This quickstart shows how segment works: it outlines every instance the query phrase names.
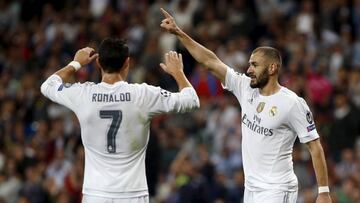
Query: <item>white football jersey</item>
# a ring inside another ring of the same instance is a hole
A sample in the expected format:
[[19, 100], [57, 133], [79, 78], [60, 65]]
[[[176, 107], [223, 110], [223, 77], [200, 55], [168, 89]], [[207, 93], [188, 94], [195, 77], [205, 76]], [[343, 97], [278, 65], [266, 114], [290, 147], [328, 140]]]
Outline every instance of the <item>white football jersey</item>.
[[275, 189], [287, 191], [297, 191], [298, 182], [293, 170], [292, 154], [293, 146], [298, 135], [300, 142], [305, 143], [318, 138], [319, 136], [316, 130], [313, 118], [308, 106], [304, 100], [287, 88], [283, 87], [275, 94], [268, 96], [262, 96], [259, 92], [259, 88], [250, 88], [250, 83], [251, 79], [243, 74], [238, 73], [228, 67], [225, 82], [225, 88], [232, 92], [237, 98], [241, 106], [242, 112], [242, 151], [245, 180], [245, 187], [251, 191], [258, 191], [270, 189]]
[[162, 113], [169, 112], [186, 112], [199, 107], [199, 100], [194, 89], [189, 87], [185, 88], [180, 93], [172, 93], [157, 87], [152, 86], [145, 84], [128, 84], [127, 82], [121, 81], [111, 85], [103, 82], [97, 84], [89, 82], [83, 83], [77, 83], [70, 85], [63, 84], [62, 80], [58, 75], [54, 74], [47, 79], [41, 86], [41, 92], [47, 97], [53, 101], [69, 108], [75, 113], [80, 123], [81, 129], [81, 136], [85, 151], [85, 167], [83, 189], [84, 194], [113, 198], [128, 198], [147, 195], [148, 191], [145, 173], [145, 153], [147, 146], [149, 136], [150, 120], [152, 116]]

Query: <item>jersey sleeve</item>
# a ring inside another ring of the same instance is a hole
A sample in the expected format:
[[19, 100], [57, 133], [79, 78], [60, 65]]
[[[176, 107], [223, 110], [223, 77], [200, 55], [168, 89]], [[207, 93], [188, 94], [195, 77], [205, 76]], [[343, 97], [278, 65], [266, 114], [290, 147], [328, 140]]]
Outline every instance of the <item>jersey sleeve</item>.
[[225, 78], [225, 84], [222, 84], [223, 88], [233, 93], [236, 97], [241, 98], [245, 88], [249, 86], [249, 83], [247, 86], [245, 83], [249, 82], [248, 77], [241, 73], [234, 71], [232, 68], [228, 67], [227, 66], [227, 70]]
[[140, 97], [138, 99], [144, 111], [146, 111], [150, 117], [158, 114], [170, 112], [175, 112], [182, 113], [191, 111], [200, 107], [199, 99], [195, 91], [192, 87], [187, 87], [182, 89], [182, 91], [175, 93], [170, 92], [161, 88], [145, 84], [141, 84], [142, 87], [140, 91], [141, 91]]
[[77, 106], [77, 102], [76, 102], [79, 97], [81, 93], [81, 85], [80, 83], [70, 84], [64, 84], [62, 80], [58, 75], [54, 74], [49, 77], [41, 86], [41, 91], [44, 96], [57, 103], [65, 106], [69, 108], [75, 112]]
[[296, 132], [299, 138], [301, 143], [306, 143], [315, 139], [319, 138], [319, 137], [312, 114], [309, 108], [304, 99], [300, 98], [298, 98], [294, 105], [292, 107], [289, 114], [289, 120], [290, 124], [295, 132]]

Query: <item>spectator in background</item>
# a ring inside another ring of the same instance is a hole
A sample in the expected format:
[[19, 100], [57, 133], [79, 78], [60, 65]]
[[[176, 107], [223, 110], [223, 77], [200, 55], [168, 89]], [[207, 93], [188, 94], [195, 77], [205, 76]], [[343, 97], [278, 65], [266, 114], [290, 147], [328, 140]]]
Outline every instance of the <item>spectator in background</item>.
[[356, 171], [356, 165], [354, 152], [352, 149], [348, 148], [343, 150], [342, 149], [341, 160], [336, 166], [335, 171], [336, 169], [336, 174], [341, 181], [342, 181], [352, 176]]
[[32, 203], [35, 202], [41, 203], [45, 203], [49, 201], [49, 197], [48, 194], [42, 185], [43, 183], [41, 180], [41, 171], [40, 164], [35, 162], [28, 166], [25, 170], [25, 182], [22, 186], [19, 192], [19, 195], [27, 200]]
[[201, 67], [198, 66], [200, 65], [197, 65], [192, 75], [190, 80], [199, 96], [199, 97], [203, 97], [210, 98], [219, 96], [222, 92], [221, 84], [220, 83], [214, 76], [210, 74]]
[[70, 171], [72, 167], [72, 163], [68, 160], [66, 159], [64, 149], [61, 147], [56, 147], [55, 152], [55, 156], [53, 160], [48, 167], [46, 171], [46, 175], [50, 182], [51, 182], [55, 185], [50, 186], [54, 188], [54, 192], [56, 193], [60, 191], [63, 187], [64, 185], [64, 181], [66, 176]]
[[244, 173], [242, 169], [237, 169], [234, 176], [234, 181], [232, 186], [229, 189], [229, 191], [227, 197], [227, 201], [230, 203], [243, 203], [243, 197], [245, 188], [244, 187]]
[[304, 67], [306, 71], [306, 81], [305, 85], [308, 95], [310, 101], [312, 105], [317, 107], [320, 111], [325, 111], [329, 108], [330, 104], [330, 97], [332, 93], [333, 89], [333, 87], [329, 80], [324, 76], [324, 73], [327, 65], [325, 61], [321, 61], [318, 65], [316, 70], [312, 70], [312, 67], [308, 64], [304, 64]]
[[7, 201], [6, 202], [10, 203], [14, 203], [17, 201], [20, 188], [21, 188], [21, 180], [18, 175], [16, 171], [16, 167], [15, 163], [13, 159], [8, 159], [4, 169], [0, 172], [0, 197]]
[[359, 113], [357, 109], [349, 102], [349, 98], [345, 93], [340, 91], [335, 93], [335, 104], [334, 113], [333, 117], [334, 117], [333, 121], [331, 125], [331, 130], [328, 138], [327, 138], [329, 145], [330, 150], [333, 152], [335, 160], [338, 161], [340, 160], [340, 156], [343, 150], [348, 148], [353, 149], [356, 141], [359, 135], [360, 122]]
[[360, 70], [350, 70], [348, 74], [350, 78], [349, 79], [349, 97], [351, 98], [351, 102], [356, 106], [359, 111], [360, 107]]

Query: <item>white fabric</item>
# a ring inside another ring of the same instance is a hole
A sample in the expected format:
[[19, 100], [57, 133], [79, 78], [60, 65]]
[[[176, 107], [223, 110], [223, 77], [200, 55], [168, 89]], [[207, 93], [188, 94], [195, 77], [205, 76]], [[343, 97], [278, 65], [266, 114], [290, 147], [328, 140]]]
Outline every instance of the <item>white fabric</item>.
[[68, 65], [73, 67], [75, 70], [76, 71], [77, 71], [81, 68], [81, 64], [77, 61], [71, 61]]
[[145, 153], [148, 141], [150, 122], [151, 117], [158, 114], [166, 112], [186, 112], [199, 107], [199, 101], [194, 88], [184, 88], [180, 93], [171, 93], [158, 87], [151, 86], [146, 84], [129, 84], [126, 82], [120, 81], [112, 85], [104, 83], [95, 84], [88, 82], [83, 84], [79, 83], [71, 85], [63, 84], [61, 78], [57, 75], [52, 75], [41, 85], [41, 92], [47, 97], [53, 101], [69, 108], [76, 114], [81, 126], [81, 134], [82, 140], [85, 150], [85, 168], [83, 188], [83, 193], [86, 194], [111, 198], [128, 198], [148, 195], [145, 171]]
[[250, 78], [242, 74], [236, 72], [232, 69], [228, 67], [225, 82], [225, 88], [232, 92], [237, 98], [242, 108], [242, 152], [245, 177], [245, 187], [251, 191], [274, 190], [293, 191], [297, 191], [297, 179], [293, 171], [292, 155], [293, 145], [298, 135], [300, 142], [305, 143], [318, 138], [319, 136], [315, 128], [311, 113], [305, 101], [287, 88], [283, 87], [275, 94], [268, 96], [262, 96], [259, 92], [259, 88], [250, 88]]
[[330, 192], [330, 190], [328, 186], [321, 186], [319, 188], [318, 186], [318, 191], [319, 195], [321, 193], [326, 193]]
[[272, 190], [258, 191], [249, 191], [249, 190], [245, 188], [244, 195], [244, 203], [292, 203], [296, 203], [297, 201], [298, 192], [296, 191], [291, 192], [287, 191]]
[[119, 199], [111, 198], [101, 197], [86, 195], [84, 195], [82, 199], [82, 203], [149, 203], [149, 196], [143, 196], [131, 198], [117, 198]]

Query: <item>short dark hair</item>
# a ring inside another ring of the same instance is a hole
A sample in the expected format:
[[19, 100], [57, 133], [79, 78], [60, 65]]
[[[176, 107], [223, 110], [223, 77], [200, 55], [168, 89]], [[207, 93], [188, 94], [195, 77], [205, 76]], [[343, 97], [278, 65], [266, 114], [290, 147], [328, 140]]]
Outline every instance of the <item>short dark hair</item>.
[[101, 43], [99, 47], [99, 62], [103, 70], [107, 73], [111, 73], [118, 72], [123, 66], [126, 60], [129, 56], [129, 49], [125, 41], [121, 39], [115, 38], [105, 38]]
[[253, 53], [259, 52], [264, 54], [264, 55], [267, 59], [268, 60], [273, 60], [274, 62], [278, 63], [279, 67], [283, 66], [282, 65], [282, 60], [280, 52], [276, 49], [272, 47], [264, 46], [260, 47], [259, 47], [254, 50]]

